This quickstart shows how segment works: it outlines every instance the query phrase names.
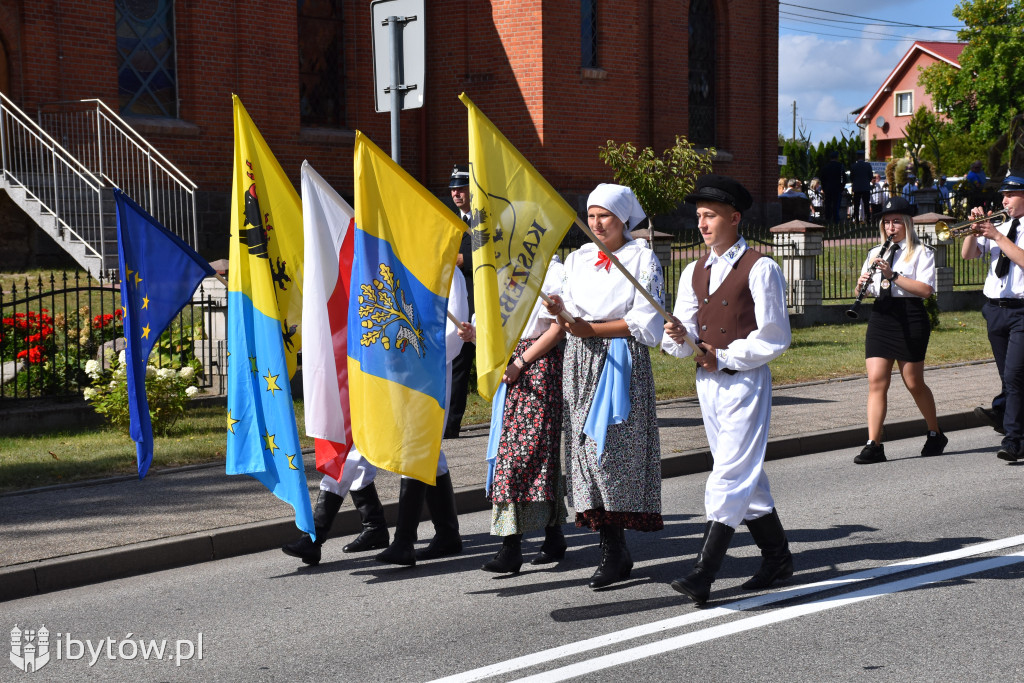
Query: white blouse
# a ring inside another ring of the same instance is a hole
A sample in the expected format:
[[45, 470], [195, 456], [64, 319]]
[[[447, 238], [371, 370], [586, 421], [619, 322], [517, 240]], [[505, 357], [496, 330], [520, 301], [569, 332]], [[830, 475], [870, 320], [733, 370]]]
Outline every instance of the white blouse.
[[[748, 286], [754, 303], [757, 328], [742, 339], [735, 339], [727, 348], [715, 350], [718, 367], [742, 371], [759, 367], [782, 355], [791, 343], [791, 331], [786, 300], [786, 282], [781, 269], [773, 259], [763, 256], [754, 263], [748, 275]], [[689, 337], [696, 340], [700, 336], [697, 324], [698, 301], [692, 285], [697, 260], [687, 265], [680, 278], [676, 303], [673, 313], [683, 325]], [[715, 292], [748, 248], [743, 237], [723, 255], [718, 257], [712, 250], [705, 267], [711, 268], [709, 294]], [[679, 344], [666, 335], [661, 348], [669, 354], [683, 359], [693, 353], [689, 344]]]
[[[591, 322], [624, 319], [632, 336], [647, 346], [657, 346], [663, 336], [663, 318], [641, 293], [613, 266], [607, 269], [596, 265], [601, 250], [592, 242], [570, 254], [566, 261], [561, 295], [569, 314]], [[623, 265], [660, 304], [664, 302], [664, 281], [660, 263], [652, 250], [630, 240], [613, 253]]]
[[[990, 258], [989, 268], [983, 291], [984, 295], [989, 298], [1024, 298], [1024, 270], [1011, 261], [1010, 267], [1006, 277], [1000, 278], [996, 276], [995, 269], [1001, 250], [996, 242], [980, 236], [977, 240], [977, 245], [982, 255], [988, 251]], [[1012, 222], [1006, 222], [996, 228], [1001, 234], [1008, 235]], [[1024, 241], [1024, 229], [1018, 227], [1017, 246], [1021, 246]]]
[[[538, 296], [530, 316], [527, 321], [521, 336], [522, 339], [533, 339], [538, 337], [548, 330], [555, 318], [548, 313], [542, 298]], [[549, 296], [561, 294], [562, 282], [564, 278], [564, 265], [555, 258], [549, 264], [541, 289], [543, 293]]]
[[[921, 244], [917, 245], [912, 256], [907, 253], [905, 240], [895, 244], [897, 249], [895, 259], [892, 266], [893, 272], [901, 276], [927, 284], [934, 290], [936, 285], [936, 274], [933, 249]], [[877, 297], [882, 276], [880, 267], [868, 282], [866, 294]], [[881, 251], [881, 244], [871, 250], [861, 269], [861, 274], [864, 274]], [[892, 296], [897, 297], [916, 297], [899, 286], [900, 280], [899, 277], [890, 289]]]

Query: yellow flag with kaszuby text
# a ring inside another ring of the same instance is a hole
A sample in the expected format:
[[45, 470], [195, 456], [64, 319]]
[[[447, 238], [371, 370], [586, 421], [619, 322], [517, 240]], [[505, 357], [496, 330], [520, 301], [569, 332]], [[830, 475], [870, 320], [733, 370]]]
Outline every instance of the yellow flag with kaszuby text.
[[474, 299], [477, 325], [476, 360], [479, 394], [491, 401], [513, 351], [531, 314], [551, 259], [577, 214], [466, 95], [459, 96], [469, 111], [469, 161], [472, 216]]

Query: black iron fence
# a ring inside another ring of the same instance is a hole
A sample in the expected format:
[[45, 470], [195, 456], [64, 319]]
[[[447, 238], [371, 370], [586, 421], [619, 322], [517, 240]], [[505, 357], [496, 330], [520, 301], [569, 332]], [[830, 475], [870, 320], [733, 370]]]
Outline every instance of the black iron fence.
[[[5, 286], [0, 287], [0, 400], [79, 395], [92, 381], [85, 370], [89, 361], [95, 361], [105, 370], [124, 346], [119, 279], [102, 277], [94, 278], [84, 272], [64, 272], [20, 278], [5, 277]], [[148, 363], [157, 367], [175, 367], [194, 358], [209, 359], [213, 357], [210, 338], [204, 327], [213, 302], [200, 287], [198, 297], [184, 308], [157, 342]], [[211, 387], [212, 368], [205, 367], [199, 388]]]

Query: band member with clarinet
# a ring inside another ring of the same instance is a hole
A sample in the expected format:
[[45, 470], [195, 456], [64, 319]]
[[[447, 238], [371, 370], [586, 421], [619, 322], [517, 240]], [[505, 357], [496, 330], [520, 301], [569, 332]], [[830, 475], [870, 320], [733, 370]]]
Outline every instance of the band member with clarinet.
[[[988, 251], [991, 258], [989, 271], [984, 286], [985, 303], [982, 310], [988, 329], [988, 335], [1001, 380], [1001, 393], [993, 400], [992, 411], [981, 409], [987, 417], [992, 417], [997, 430], [1001, 427], [1004, 434], [997, 458], [1011, 462], [1024, 459], [1024, 251], [1019, 245], [1024, 243], [1024, 231], [1019, 228], [1020, 220], [1024, 215], [1024, 170], [1011, 169], [1000, 188], [1003, 207], [1012, 221], [997, 228], [991, 221], [979, 222], [963, 242], [961, 256], [966, 259], [978, 258]], [[979, 207], [972, 210], [972, 218], [984, 216], [984, 210]]]
[[939, 456], [949, 441], [939, 428], [933, 394], [924, 381], [924, 361], [930, 335], [930, 319], [922, 301], [933, 294], [936, 276], [933, 250], [921, 243], [914, 229], [913, 217], [917, 208], [902, 197], [892, 197], [885, 202], [879, 215], [879, 231], [884, 240], [891, 236], [893, 245], [885, 258], [880, 258], [881, 246], [872, 249], [863, 265], [857, 288], [858, 295], [863, 291], [875, 297], [866, 332], [866, 364], [869, 386], [867, 406], [868, 441], [854, 461], [857, 465], [884, 462], [886, 458], [881, 440], [893, 363], [897, 363], [903, 380], [926, 421], [929, 432], [921, 452], [921, 456]]
[[696, 389], [714, 464], [705, 489], [706, 522], [704, 537], [691, 573], [672, 582], [672, 588], [691, 597], [698, 607], [706, 602], [736, 528], [743, 522], [762, 553], [762, 566], [742, 587], [747, 590], [761, 590], [793, 575], [793, 560], [763, 466], [768, 437], [772, 388], [768, 363], [789, 348], [791, 333], [786, 300], [786, 283], [779, 265], [748, 247], [738, 231], [742, 213], [753, 204], [749, 192], [735, 179], [711, 174], [698, 179], [695, 192], [685, 198], [697, 206], [698, 226], [710, 251], [706, 256], [688, 265], [681, 276], [673, 317], [666, 322], [662, 349], [678, 358], [690, 355], [687, 337], [694, 337], [704, 353], [697, 356]]

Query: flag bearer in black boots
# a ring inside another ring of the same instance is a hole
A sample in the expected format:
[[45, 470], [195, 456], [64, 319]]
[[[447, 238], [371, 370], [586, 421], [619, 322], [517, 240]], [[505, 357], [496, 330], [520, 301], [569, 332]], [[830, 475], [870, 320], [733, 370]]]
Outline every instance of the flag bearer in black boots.
[[792, 556], [763, 469], [771, 406], [771, 375], [767, 364], [787, 350], [791, 339], [783, 273], [775, 262], [750, 249], [738, 231], [742, 215], [753, 203], [750, 194], [736, 179], [711, 174], [698, 179], [695, 192], [685, 199], [697, 205], [698, 226], [710, 250], [708, 255], [687, 266], [680, 279], [673, 318], [665, 324], [664, 351], [682, 358], [693, 353], [685, 340], [690, 335], [705, 353], [697, 357], [696, 388], [714, 464], [706, 485], [705, 504], [708, 521], [693, 571], [671, 584], [674, 589], [691, 597], [698, 606], [706, 602], [737, 525], [745, 523], [762, 554], [762, 565], [754, 577], [742, 585], [745, 590], [761, 590], [793, 574]]
[[316, 541], [311, 540], [308, 534], [304, 534], [298, 539], [282, 547], [286, 554], [299, 558], [304, 564], [317, 565], [321, 559], [321, 548], [327, 538], [333, 522], [347, 493], [351, 496], [353, 503], [360, 515], [362, 530], [354, 540], [341, 549], [346, 553], [362, 552], [386, 548], [390, 541], [382, 505], [374, 484], [377, 468], [362, 457], [356, 448], [352, 447], [347, 456], [340, 481], [326, 475], [322, 480], [317, 500], [313, 510]]
[[[401, 480], [397, 521], [393, 543], [375, 558], [378, 562], [414, 567], [416, 562], [462, 553], [462, 544], [452, 482], [443, 449], [439, 455], [435, 485], [431, 486], [421, 481], [403, 476]], [[467, 293], [464, 275], [456, 268], [451, 283], [447, 311], [462, 323], [469, 320]], [[462, 349], [463, 341], [459, 336], [460, 329], [449, 318], [446, 325], [446, 416], [451, 399], [452, 385], [452, 363]], [[435, 536], [426, 548], [415, 550], [414, 545], [417, 539], [417, 530], [425, 501], [435, 530]]]
[[[1011, 169], [1000, 188], [1003, 207], [1010, 219], [997, 226], [990, 221], [978, 223], [962, 244], [962, 257], [966, 259], [978, 258], [987, 252], [991, 255], [990, 267], [984, 286], [985, 303], [982, 312], [987, 324], [988, 335], [1001, 380], [1000, 394], [993, 400], [991, 411], [983, 408], [979, 412], [992, 421], [997, 430], [1004, 434], [997, 458], [1012, 462], [1024, 459], [1024, 252], [1020, 245], [1024, 244], [1024, 230], [1020, 226], [1020, 220], [1024, 215], [1024, 169]], [[972, 210], [972, 218], [984, 216], [984, 210], [979, 207]]]

